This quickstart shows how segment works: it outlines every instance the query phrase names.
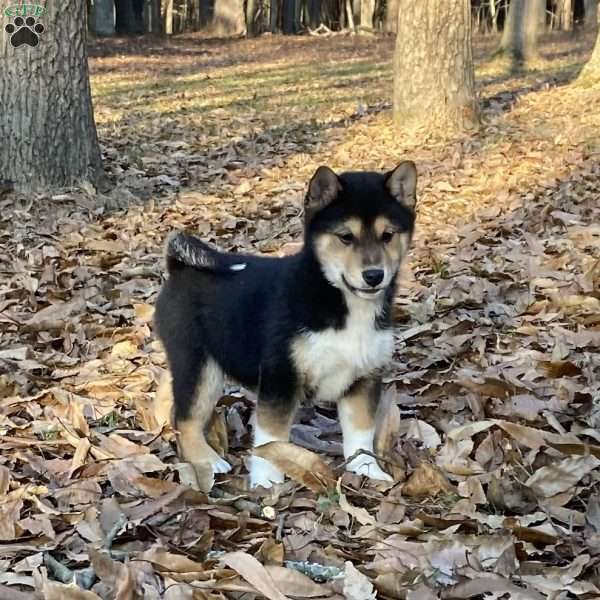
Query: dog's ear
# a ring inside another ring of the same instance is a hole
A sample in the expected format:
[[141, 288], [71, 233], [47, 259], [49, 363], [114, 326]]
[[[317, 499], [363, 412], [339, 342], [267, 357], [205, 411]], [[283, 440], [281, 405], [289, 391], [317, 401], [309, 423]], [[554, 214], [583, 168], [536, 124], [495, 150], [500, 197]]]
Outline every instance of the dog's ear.
[[325, 166], [320, 166], [316, 171], [310, 181], [304, 203], [305, 207], [305, 213], [308, 218], [320, 209], [335, 200], [338, 196], [342, 188], [339, 179], [333, 170]]
[[403, 161], [392, 171], [386, 174], [386, 186], [391, 195], [410, 209], [414, 210], [416, 203], [416, 194], [417, 172], [414, 161]]

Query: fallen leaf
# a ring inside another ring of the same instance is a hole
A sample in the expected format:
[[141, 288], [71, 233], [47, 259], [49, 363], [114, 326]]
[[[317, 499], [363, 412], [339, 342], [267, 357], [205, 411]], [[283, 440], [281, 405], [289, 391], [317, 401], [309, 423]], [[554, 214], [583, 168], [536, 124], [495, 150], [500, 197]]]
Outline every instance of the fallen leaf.
[[270, 442], [254, 449], [254, 454], [270, 461], [279, 469], [291, 478], [315, 492], [324, 492], [335, 489], [336, 478], [330, 467], [316, 454], [308, 450], [287, 442]]

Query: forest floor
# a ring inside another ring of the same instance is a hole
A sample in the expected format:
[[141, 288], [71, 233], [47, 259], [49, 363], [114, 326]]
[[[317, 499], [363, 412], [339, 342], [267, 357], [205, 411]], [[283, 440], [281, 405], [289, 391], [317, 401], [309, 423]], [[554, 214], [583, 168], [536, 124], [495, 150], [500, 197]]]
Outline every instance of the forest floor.
[[[482, 107], [482, 128], [477, 134], [443, 141], [423, 131], [407, 137], [391, 126], [391, 38], [310, 37], [217, 41], [184, 35], [166, 44], [161, 39], [92, 42], [90, 53], [95, 112], [108, 182], [102, 189], [69, 190], [52, 196], [0, 196], [0, 587], [0, 599], [48, 599], [196, 599], [233, 597], [369, 599], [380, 598], [593, 598], [600, 592], [600, 87], [577, 87], [574, 80], [591, 51], [592, 36], [570, 37], [548, 36], [535, 68], [507, 75], [490, 57], [497, 40], [476, 40], [477, 85]], [[167, 232], [184, 226], [226, 249], [285, 253], [301, 237], [301, 199], [310, 174], [320, 163], [341, 169], [389, 169], [405, 157], [415, 161], [420, 174], [416, 236], [395, 304], [397, 322], [395, 359], [386, 378], [388, 412], [378, 431], [378, 451], [391, 462], [395, 485], [375, 484], [340, 472], [341, 442], [334, 408], [307, 405], [294, 428], [289, 458], [294, 478], [269, 498], [247, 491], [245, 463], [251, 443], [248, 424], [253, 394], [231, 387], [220, 403], [210, 439], [234, 466], [233, 474], [219, 477], [210, 495], [185, 487], [185, 469], [177, 462], [173, 430], [156, 423], [151, 404], [165, 359], [152, 330], [152, 307], [162, 278], [162, 245]], [[319, 482], [308, 475], [312, 467], [327, 475]]]

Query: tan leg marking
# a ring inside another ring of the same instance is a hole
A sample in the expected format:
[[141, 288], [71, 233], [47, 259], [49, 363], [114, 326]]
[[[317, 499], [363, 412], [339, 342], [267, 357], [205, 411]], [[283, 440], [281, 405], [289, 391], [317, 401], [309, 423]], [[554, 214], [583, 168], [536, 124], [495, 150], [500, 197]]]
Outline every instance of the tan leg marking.
[[173, 409], [174, 405], [173, 401], [172, 382], [172, 378], [169, 370], [167, 368], [161, 376], [155, 397], [154, 408], [155, 417], [159, 425], [169, 424], [173, 424]]
[[[365, 380], [356, 383], [338, 403], [338, 413], [343, 435], [344, 456], [348, 460], [360, 450], [366, 450], [372, 453], [375, 433], [375, 414], [380, 392], [380, 385], [378, 381], [372, 380]], [[368, 476], [373, 479], [391, 481], [391, 477], [381, 469], [374, 458], [367, 454], [361, 453], [351, 460], [346, 467], [349, 471], [359, 474]]]
[[222, 393], [223, 379], [223, 372], [214, 361], [208, 360], [202, 369], [188, 418], [178, 420], [176, 426], [179, 432], [179, 444], [181, 457], [187, 462], [200, 465], [198, 472], [205, 473], [205, 467], [208, 462], [216, 473], [223, 473], [229, 471], [231, 467], [227, 461], [218, 455], [206, 440], [205, 429], [211, 418], [214, 408]]

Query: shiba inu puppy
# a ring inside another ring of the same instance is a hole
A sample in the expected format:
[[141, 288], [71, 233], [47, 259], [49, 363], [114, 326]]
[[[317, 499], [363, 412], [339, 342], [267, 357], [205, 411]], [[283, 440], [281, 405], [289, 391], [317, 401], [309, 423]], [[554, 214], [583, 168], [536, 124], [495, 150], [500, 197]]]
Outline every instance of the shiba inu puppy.
[[[381, 390], [380, 370], [391, 359], [393, 351], [391, 308], [397, 275], [411, 239], [415, 217], [417, 171], [413, 162], [404, 161], [389, 173], [351, 172], [338, 175], [326, 166], [319, 167], [311, 179], [305, 199], [305, 229], [303, 249], [297, 254], [280, 258], [263, 257], [219, 252], [190, 234], [176, 233], [168, 239], [166, 253], [168, 276], [156, 303], [156, 327], [166, 352], [170, 375], [163, 383], [158, 395], [172, 395], [182, 458], [193, 464], [210, 462], [215, 473], [227, 472], [231, 466], [208, 445], [203, 431], [221, 394], [225, 375], [258, 393], [254, 427], [254, 446], [273, 441], [287, 441], [298, 403], [308, 391], [322, 400], [337, 402], [346, 459], [363, 450], [373, 452], [375, 413]], [[283, 481], [283, 474], [264, 458], [251, 457], [250, 485], [267, 487]], [[391, 480], [369, 454], [357, 454], [347, 465], [348, 470], [380, 480]]]

